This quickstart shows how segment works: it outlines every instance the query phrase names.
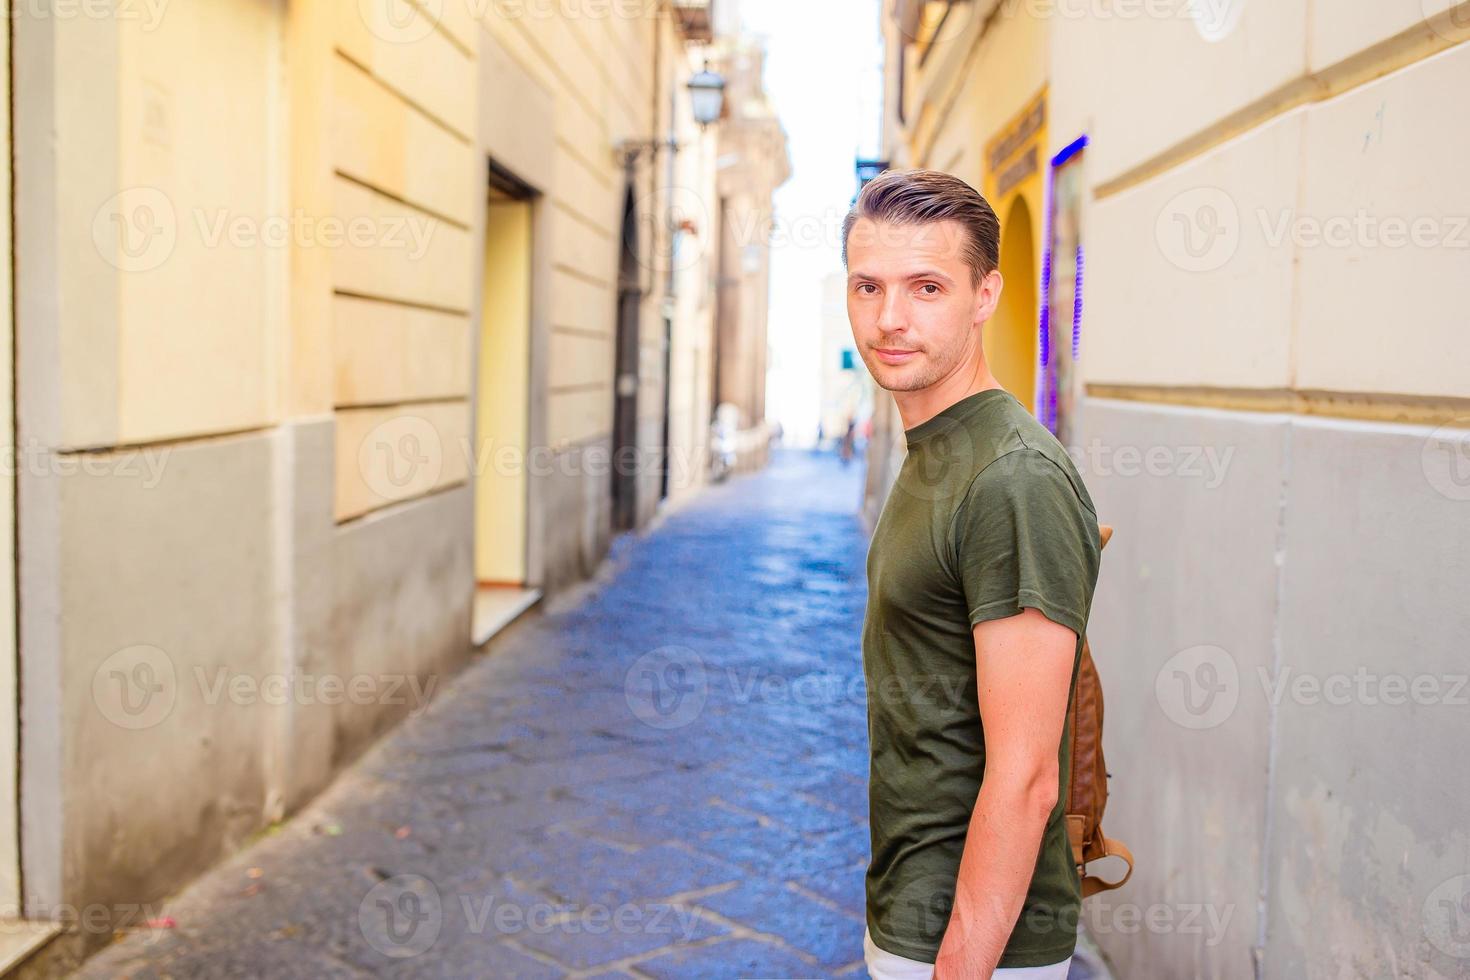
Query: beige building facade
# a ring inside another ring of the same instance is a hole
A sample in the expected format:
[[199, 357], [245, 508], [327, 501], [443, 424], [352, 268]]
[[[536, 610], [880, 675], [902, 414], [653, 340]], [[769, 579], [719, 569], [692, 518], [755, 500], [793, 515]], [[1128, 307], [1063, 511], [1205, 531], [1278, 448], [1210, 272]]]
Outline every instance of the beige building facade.
[[[770, 242], [774, 228], [773, 193], [791, 174], [786, 135], [762, 87], [764, 52], [752, 39], [738, 39], [724, 50], [722, 64], [728, 83], [729, 114], [720, 130], [715, 203], [722, 232], [715, 260], [718, 310], [713, 403], [733, 405], [738, 413], [738, 468], [749, 469], [766, 464], [771, 436], [765, 418], [767, 362], [766, 324], [768, 318], [772, 253]], [[723, 16], [731, 16], [737, 8], [731, 3]]]
[[[0, 759], [18, 758], [0, 801], [0, 903], [11, 916], [51, 922], [84, 905], [118, 911], [156, 900], [304, 803], [384, 729], [419, 708], [471, 654], [477, 604], [502, 618], [594, 571], [615, 535], [704, 484], [717, 361], [764, 363], [763, 309], [722, 345], [716, 285], [720, 213], [702, 221], [691, 204], [728, 196], [768, 210], [771, 180], [742, 183], [740, 165], [770, 173], [776, 146], [720, 175], [721, 126], [697, 124], [688, 81], [708, 63], [718, 72], [734, 42], [716, 37], [708, 2], [585, 5], [215, 0], [171, 5], [28, 4], [12, 16], [14, 113], [0, 129], [14, 164], [14, 200], [4, 198], [0, 300], [13, 327], [15, 436], [15, 497], [2, 481], [7, 585], [0, 594], [0, 636], [19, 638], [0, 668]], [[105, 940], [121, 912], [74, 934], [77, 956]]]
[[[1467, 139], [1459, 95], [1470, 81], [1470, 6], [1445, 2], [1037, 4], [902, 1], [888, 6], [887, 152], [894, 166], [930, 166], [959, 174], [989, 195], [1001, 219], [1006, 301], [985, 339], [999, 377], [1063, 438], [1115, 536], [1105, 556], [1089, 630], [1108, 700], [1105, 748], [1113, 777], [1107, 829], [1133, 846], [1137, 870], [1125, 888], [1088, 901], [1083, 918], [1122, 977], [1466, 976], [1470, 838], [1459, 812], [1467, 788], [1457, 752], [1466, 732], [1464, 634], [1470, 626], [1465, 558], [1470, 547], [1470, 329], [1453, 285], [1470, 272], [1470, 195], [1461, 174]], [[903, 449], [892, 411], [871, 462], [868, 514], [876, 514]]]

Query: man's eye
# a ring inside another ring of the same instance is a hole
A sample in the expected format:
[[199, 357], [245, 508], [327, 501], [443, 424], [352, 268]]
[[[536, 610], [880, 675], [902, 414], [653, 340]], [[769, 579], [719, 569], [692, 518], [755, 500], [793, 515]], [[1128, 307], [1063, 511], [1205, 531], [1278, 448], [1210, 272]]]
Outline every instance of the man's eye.
[[935, 295], [940, 291], [938, 285], [934, 283], [925, 283], [920, 288], [926, 291], [926, 295]]
[[867, 283], [860, 284], [858, 288], [859, 292], [871, 296], [872, 292], [876, 292], [876, 288], [873, 284]]

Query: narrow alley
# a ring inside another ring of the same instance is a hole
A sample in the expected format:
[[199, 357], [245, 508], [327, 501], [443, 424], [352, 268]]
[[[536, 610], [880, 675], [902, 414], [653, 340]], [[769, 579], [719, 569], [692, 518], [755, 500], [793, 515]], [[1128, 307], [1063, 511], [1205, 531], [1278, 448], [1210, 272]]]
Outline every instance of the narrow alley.
[[767, 470], [714, 488], [643, 536], [623, 538], [605, 573], [586, 590], [518, 627], [444, 688], [428, 709], [387, 736], [303, 813], [199, 880], [152, 917], [171, 917], [173, 928], [137, 932], [88, 962], [80, 977], [271, 977], [862, 976], [862, 876], [867, 854], [865, 710], [857, 638], [863, 609], [865, 540], [855, 514], [862, 470], [825, 457], [787, 451]]

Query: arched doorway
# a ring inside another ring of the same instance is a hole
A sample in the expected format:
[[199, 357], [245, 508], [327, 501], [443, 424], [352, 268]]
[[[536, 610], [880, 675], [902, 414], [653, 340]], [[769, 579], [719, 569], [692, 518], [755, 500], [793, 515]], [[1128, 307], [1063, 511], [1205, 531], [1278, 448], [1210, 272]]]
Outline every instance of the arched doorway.
[[989, 367], [1000, 383], [1034, 413], [1038, 352], [1037, 340], [1038, 288], [1035, 233], [1030, 209], [1025, 199], [1017, 195], [1003, 219], [1000, 264], [1004, 285], [998, 310], [984, 328], [983, 344]]

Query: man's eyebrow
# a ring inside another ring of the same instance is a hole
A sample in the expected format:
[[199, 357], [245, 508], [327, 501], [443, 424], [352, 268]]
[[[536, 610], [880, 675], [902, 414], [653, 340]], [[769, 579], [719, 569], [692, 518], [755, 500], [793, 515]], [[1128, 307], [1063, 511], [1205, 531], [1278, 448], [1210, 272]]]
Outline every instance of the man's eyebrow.
[[922, 270], [911, 274], [905, 277], [907, 280], [926, 279], [936, 279], [948, 283], [954, 282], [949, 276], [937, 270]]
[[[938, 270], [926, 269], [908, 274], [902, 277], [906, 281], [910, 281], [922, 279], [933, 279], [942, 281], [946, 283], [954, 283], [951, 278]], [[848, 282], [863, 279], [875, 281], [881, 281], [881, 277], [859, 270], [854, 270], [848, 274]]]

